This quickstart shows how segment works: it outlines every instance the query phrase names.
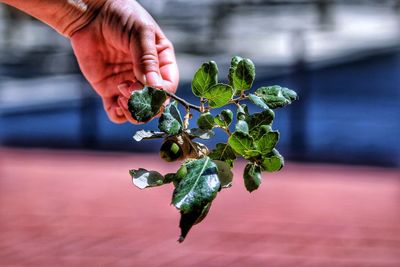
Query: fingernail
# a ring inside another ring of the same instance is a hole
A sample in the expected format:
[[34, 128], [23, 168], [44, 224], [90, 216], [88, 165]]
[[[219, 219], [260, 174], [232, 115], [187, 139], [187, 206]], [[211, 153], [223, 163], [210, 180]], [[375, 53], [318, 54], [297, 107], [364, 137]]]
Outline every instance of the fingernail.
[[162, 88], [163, 83], [161, 78], [157, 72], [150, 72], [146, 74], [146, 80], [148, 85]]
[[128, 82], [124, 82], [120, 84], [117, 87], [121, 94], [125, 97], [129, 98], [131, 94], [131, 90], [129, 89], [130, 85]]
[[121, 97], [118, 97], [118, 103], [120, 107], [126, 110], [128, 110], [128, 99], [124, 97], [119, 96]]

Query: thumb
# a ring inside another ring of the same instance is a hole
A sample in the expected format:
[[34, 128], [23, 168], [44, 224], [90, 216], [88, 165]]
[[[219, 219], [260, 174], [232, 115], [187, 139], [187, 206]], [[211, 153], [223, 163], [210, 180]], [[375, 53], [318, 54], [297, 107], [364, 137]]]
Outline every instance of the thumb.
[[162, 80], [160, 76], [158, 53], [156, 47], [156, 36], [155, 29], [151, 26], [142, 26], [133, 36], [131, 42], [131, 49], [133, 58], [134, 72], [135, 76], [141, 83], [145, 85], [152, 86], [160, 88], [163, 84]]

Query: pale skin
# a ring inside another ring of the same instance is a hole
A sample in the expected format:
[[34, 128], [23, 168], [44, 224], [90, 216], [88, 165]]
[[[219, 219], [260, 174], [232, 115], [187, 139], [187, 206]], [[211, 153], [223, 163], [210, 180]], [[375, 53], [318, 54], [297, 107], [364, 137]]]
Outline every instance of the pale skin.
[[112, 122], [118, 123], [129, 122], [136, 123], [130, 115], [127, 105], [128, 98], [133, 90], [141, 89], [144, 85], [157, 87], [170, 92], [175, 92], [179, 81], [179, 76], [173, 46], [148, 12], [138, 3], [132, 0], [0, 0], [2, 2], [15, 7], [33, 16], [46, 23], [71, 40], [72, 47], [82, 72], [93, 88], [102, 97], [104, 108]]

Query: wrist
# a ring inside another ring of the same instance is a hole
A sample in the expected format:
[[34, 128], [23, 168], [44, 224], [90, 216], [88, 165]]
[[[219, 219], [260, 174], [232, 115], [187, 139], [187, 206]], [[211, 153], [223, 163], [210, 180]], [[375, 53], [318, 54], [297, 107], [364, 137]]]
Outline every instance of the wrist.
[[98, 14], [107, 0], [23, 0], [25, 1], [17, 0], [0, 0], [2, 2], [10, 5], [40, 20], [49, 25], [61, 34], [69, 38], [74, 33], [85, 26], [93, 20]]
[[60, 17], [59, 23], [56, 30], [66, 37], [71, 37], [74, 33], [83, 28], [93, 20], [99, 13], [107, 1], [108, 0], [68, 0], [67, 3], [68, 4], [65, 15], [69, 18], [65, 21]]

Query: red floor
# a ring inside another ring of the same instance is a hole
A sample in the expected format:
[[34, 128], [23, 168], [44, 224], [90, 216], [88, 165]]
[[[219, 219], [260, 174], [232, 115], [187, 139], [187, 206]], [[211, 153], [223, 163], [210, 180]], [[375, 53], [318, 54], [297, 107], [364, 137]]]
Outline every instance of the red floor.
[[245, 191], [241, 179], [242, 163], [236, 166], [236, 179], [232, 188], [221, 192], [212, 207], [209, 215], [201, 224], [194, 227], [184, 243], [177, 244], [179, 214], [170, 204], [172, 186], [140, 191], [132, 186], [128, 172], [129, 168], [157, 168], [163, 173], [174, 170], [155, 155], [130, 154], [105, 154], [74, 152], [36, 151], [1, 149], [0, 154], [0, 266], [205, 266], [313, 266], [317, 267], [326, 266], [400, 266], [400, 171], [392, 169], [299, 164], [289, 163], [281, 173], [265, 175], [261, 189], [250, 194]]

